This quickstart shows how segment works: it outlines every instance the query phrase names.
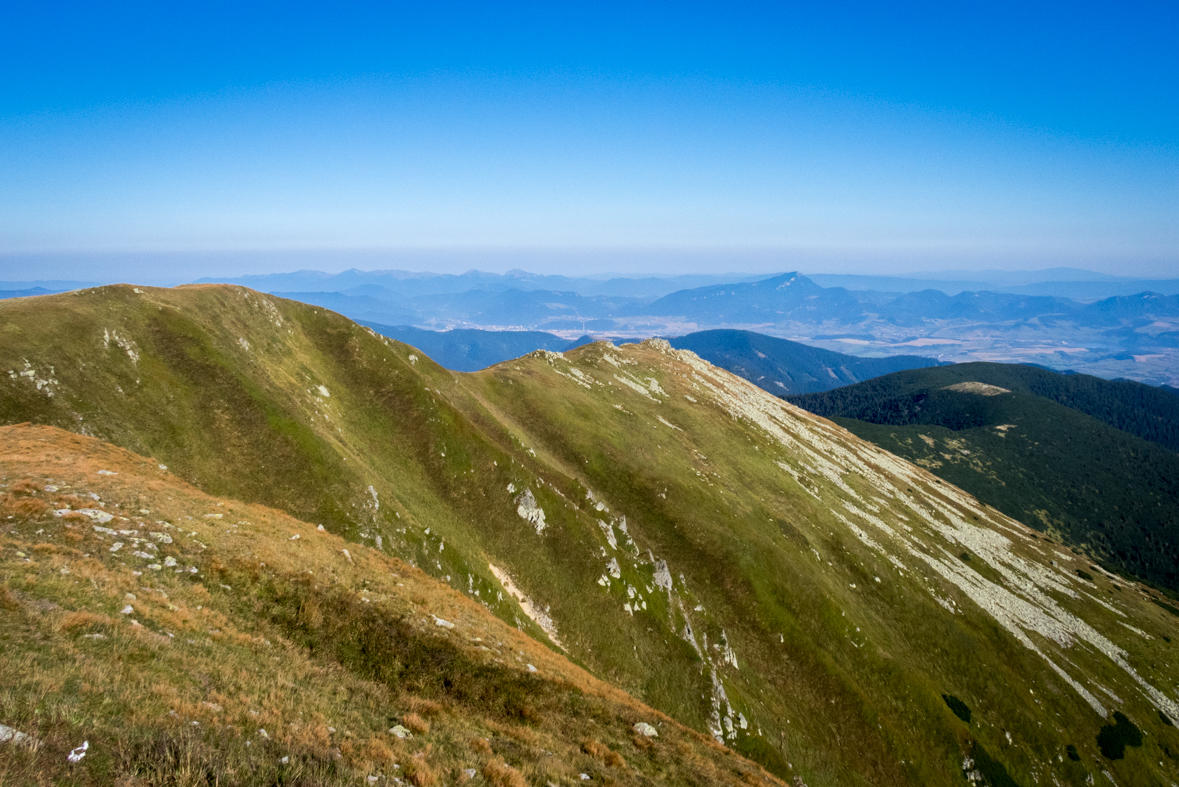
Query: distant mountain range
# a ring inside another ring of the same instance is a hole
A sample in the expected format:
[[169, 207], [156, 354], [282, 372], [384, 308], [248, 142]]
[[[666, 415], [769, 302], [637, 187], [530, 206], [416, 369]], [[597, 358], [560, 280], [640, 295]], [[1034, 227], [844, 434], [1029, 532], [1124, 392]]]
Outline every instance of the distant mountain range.
[[[409, 325], [419, 328], [536, 331], [552, 333], [569, 340], [586, 334], [613, 337], [679, 336], [711, 329], [745, 330], [803, 342], [829, 350], [869, 357], [928, 354], [941, 361], [1030, 362], [1063, 370], [1071, 369], [1109, 378], [1124, 377], [1154, 384], [1179, 385], [1179, 296], [1148, 292], [1113, 296], [1088, 303], [1058, 297], [986, 291], [963, 291], [953, 295], [934, 289], [898, 293], [819, 286], [812, 278], [793, 273], [752, 281], [725, 282], [640, 297], [641, 283], [629, 294], [593, 294], [587, 286], [581, 292], [516, 288], [514, 282], [539, 287], [558, 277], [490, 277], [482, 275], [395, 280], [358, 274], [335, 279], [337, 285], [351, 285], [344, 291], [284, 292], [283, 296], [322, 306], [359, 320], [384, 325]], [[617, 282], [598, 289], [623, 289]], [[474, 283], [479, 287], [457, 291]]]
[[[310, 271], [239, 278], [233, 281], [329, 309], [368, 323], [436, 330], [465, 329], [549, 332], [570, 340], [585, 335], [631, 338], [678, 336], [711, 329], [747, 330], [864, 357], [930, 355], [941, 361], [1031, 362], [1060, 370], [1074, 370], [1109, 378], [1123, 377], [1153, 384], [1179, 384], [1179, 280], [1144, 281], [1059, 269], [1023, 275], [947, 271], [930, 280], [881, 277], [785, 274], [769, 277], [694, 276], [601, 279], [539, 275], [516, 270], [502, 275], [473, 271], [458, 276], [386, 271], [347, 271], [336, 275]], [[1099, 300], [1063, 297], [1069, 287], [1090, 287]]]
[[[900, 370], [937, 365], [937, 360], [919, 356], [895, 356], [884, 358], [862, 358], [746, 331], [719, 329], [669, 339], [673, 347], [692, 351], [708, 362], [744, 378], [770, 392], [779, 395], [823, 391]], [[396, 327], [358, 321], [379, 333], [417, 348], [445, 368], [457, 371], [476, 371], [537, 350], [566, 351], [593, 341], [588, 335], [569, 341], [551, 333], [527, 331], [487, 331], [475, 329], [458, 329], [440, 332], [404, 326]]]
[[828, 390], [898, 371], [939, 365], [938, 361], [926, 357], [904, 355], [881, 358], [862, 358], [746, 331], [719, 329], [689, 334], [669, 340], [673, 347], [692, 351], [708, 362], [744, 378], [775, 395], [801, 394]]
[[504, 361], [522, 356], [537, 350], [564, 351], [593, 340], [588, 338], [570, 341], [551, 333], [531, 331], [490, 331], [475, 329], [457, 329], [449, 331], [435, 331], [405, 326], [390, 326], [358, 320], [360, 324], [370, 328], [380, 334], [419, 349], [432, 360], [449, 370], [469, 372], [480, 370]]
[[790, 397], [790, 402], [831, 419], [855, 434], [920, 465], [1029, 526], [1092, 552], [1109, 568], [1179, 592], [1179, 425], [1179, 397], [1168, 391], [1128, 381], [1109, 381], [1086, 375], [1064, 375], [1040, 368], [1007, 364], [971, 363], [899, 372], [826, 392]]
[[[1179, 608], [1159, 590], [1106, 572], [1085, 553], [1028, 528], [938, 477], [661, 339], [535, 352], [472, 374], [448, 371], [414, 349], [323, 308], [221, 284], [166, 289], [126, 285], [0, 302], [0, 577], [0, 723], [34, 740], [0, 742], [0, 771], [10, 783], [429, 785], [902, 785], [1169, 784], [1179, 779], [1179, 664], [1174, 660]], [[1082, 425], [1110, 426], [1052, 400], [1020, 392], [1026, 405], [986, 429], [1025, 452], [992, 456], [1070, 473], [1085, 505], [1103, 505], [1083, 451], [1107, 452], [1110, 463], [1167, 450], [1144, 440], [1063, 443]], [[1092, 545], [1117, 552], [1163, 488], [1131, 479], [1108, 493], [1121, 514]], [[981, 396], [979, 374], [951, 365], [898, 373], [971, 384], [946, 394], [1006, 407], [1009, 395]], [[1124, 558], [1163, 575], [1175, 556], [1165, 531]], [[916, 424], [944, 452], [966, 431]], [[1054, 508], [1050, 527], [1079, 535]], [[90, 751], [77, 763], [67, 756], [85, 741]], [[748, 296], [773, 305], [763, 285]]]

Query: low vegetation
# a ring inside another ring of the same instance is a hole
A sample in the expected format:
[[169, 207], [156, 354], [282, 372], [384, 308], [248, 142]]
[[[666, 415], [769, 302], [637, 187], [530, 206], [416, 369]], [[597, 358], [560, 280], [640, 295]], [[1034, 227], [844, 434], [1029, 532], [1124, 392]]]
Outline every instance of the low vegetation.
[[[409, 784], [422, 786], [484, 780], [491, 785], [576, 784], [583, 773], [618, 784], [775, 784], [757, 767], [592, 677], [471, 601], [396, 559], [348, 542], [272, 509], [209, 497], [134, 454], [51, 428], [0, 428], [0, 478], [8, 496], [44, 505], [7, 507], [0, 539], [0, 687], [0, 720], [31, 740], [0, 745], [0, 784]], [[659, 726], [659, 736], [636, 745], [633, 727], [639, 721]], [[103, 516], [53, 514], [81, 502]], [[151, 552], [151, 563], [131, 556], [134, 550]], [[84, 754], [72, 763], [69, 754], [85, 744]]]
[[[314, 709], [335, 738], [318, 738], [331, 760], [313, 766], [443, 785], [457, 779], [529, 783], [689, 779], [714, 767], [728, 779], [751, 759], [785, 782], [809, 785], [957, 785], [970, 758], [983, 780], [1078, 783], [1106, 771], [1124, 787], [1179, 779], [1178, 734], [1159, 717], [1179, 718], [1172, 646], [1179, 624], [1158, 592], [1110, 573], [971, 497], [955, 486], [666, 343], [591, 344], [563, 354], [540, 352], [473, 374], [448, 373], [419, 352], [326, 311], [229, 286], [166, 289], [111, 287], [0, 305], [0, 419], [88, 435], [150, 458], [140, 476], [180, 479], [214, 497], [189, 510], [117, 496], [116, 485], [137, 474], [104, 464], [80, 483], [59, 471], [10, 470], [11, 539], [4, 581], [23, 610], [49, 600], [64, 611], [106, 616], [118, 630], [158, 635], [162, 656], [115, 660], [130, 639], [99, 661], [78, 656], [115, 640], [72, 640], [57, 632], [55, 614], [24, 613], [13, 678], [41, 674], [24, 662], [53, 652], [52, 669], [3, 709], [0, 723], [37, 732], [63, 756], [85, 740], [109, 753], [115, 740], [148, 741], [175, 720], [189, 737], [213, 724], [203, 701], [234, 711], [239, 730], [264, 695], [278, 714], [232, 756], [266, 757], [267, 769], [310, 761], [272, 743]], [[97, 715], [72, 715], [81, 682], [148, 700], [96, 706], [133, 732], [74, 740]], [[1143, 731], [1143, 743], [1115, 761], [1102, 754], [1096, 738], [1116, 709]], [[96, 592], [81, 572], [101, 552], [66, 533], [103, 541], [102, 565], [127, 581], [95, 577], [102, 604], [63, 602], [69, 595]], [[92, 529], [139, 530], [174, 539], [129, 542], [112, 554], [114, 535]], [[178, 681], [178, 707], [140, 687], [142, 678]], [[60, 705], [61, 739], [34, 709], [44, 694]], [[82, 521], [100, 501], [134, 525]], [[248, 698], [206, 695], [199, 673]], [[118, 678], [100, 683], [76, 672], [100, 662]], [[168, 751], [171, 764], [191, 755], [167, 739], [142, 751]], [[957, 717], [942, 695], [957, 697], [972, 711], [969, 724]], [[183, 637], [169, 602], [195, 618]], [[666, 716], [625, 715], [632, 702]], [[151, 484], [136, 481], [125, 493], [151, 495]], [[304, 685], [323, 698], [299, 705]], [[131, 604], [140, 628], [120, 613]]]

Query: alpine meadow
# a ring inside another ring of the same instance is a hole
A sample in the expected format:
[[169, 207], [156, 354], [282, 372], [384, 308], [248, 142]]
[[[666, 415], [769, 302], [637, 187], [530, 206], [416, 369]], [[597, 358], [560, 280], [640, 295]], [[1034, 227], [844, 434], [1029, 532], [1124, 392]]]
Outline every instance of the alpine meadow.
[[[447, 371], [420, 352], [328, 310], [225, 284], [164, 288], [113, 285], [0, 302], [0, 650], [0, 784], [683, 784], [902, 785], [1167, 784], [1179, 780], [1178, 605], [1161, 590], [1105, 567], [1070, 538], [1079, 532], [1063, 503], [1047, 533], [1028, 528], [1005, 499], [982, 503], [917, 452], [915, 464], [660, 339], [535, 352], [473, 373]], [[852, 429], [908, 457], [899, 423], [892, 442], [852, 423]], [[948, 367], [896, 373], [938, 376]]]

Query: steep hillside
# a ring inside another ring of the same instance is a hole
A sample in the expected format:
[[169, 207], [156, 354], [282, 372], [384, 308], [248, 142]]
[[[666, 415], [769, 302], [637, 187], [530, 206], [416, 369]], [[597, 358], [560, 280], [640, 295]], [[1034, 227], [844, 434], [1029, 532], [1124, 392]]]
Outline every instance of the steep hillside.
[[833, 418], [857, 435], [922, 466], [1026, 524], [1083, 549], [1111, 569], [1179, 592], [1179, 454], [1127, 432], [1131, 429], [1169, 446], [1179, 434], [1179, 397], [1135, 383], [1106, 381], [1082, 375], [1062, 375], [1036, 368], [995, 364], [963, 364], [950, 367], [903, 372], [825, 393], [796, 397], [790, 400], [815, 413]]
[[[1019, 394], [1028, 394], [1055, 402], [1092, 417], [1107, 425], [1175, 451], [1179, 451], [1179, 399], [1171, 389], [1124, 380], [1106, 380], [1086, 374], [1064, 374], [1040, 367], [1021, 364], [984, 363], [946, 365], [941, 368], [892, 374], [834, 390], [825, 395], [791, 400], [820, 415], [850, 417], [881, 424], [935, 423], [956, 429], [953, 414], [917, 407], [931, 391], [962, 382], [980, 381]], [[979, 404], [980, 400], [954, 400]], [[938, 418], [950, 419], [943, 424]]]
[[[326, 311], [227, 286], [161, 290], [114, 287], [0, 305], [0, 370], [0, 417], [82, 430], [149, 456], [210, 492], [277, 508], [417, 565], [592, 673], [787, 778], [811, 785], [961, 784], [965, 772], [992, 783], [1079, 782], [1107, 771], [1120, 786], [1179, 779], [1172, 641], [1178, 619], [1149, 591], [1105, 573], [939, 479], [662, 341], [616, 347], [599, 342], [562, 354], [541, 352], [473, 374], [449, 373], [403, 346]], [[1141, 731], [1141, 743], [1116, 749], [1100, 742], [1129, 730]]]
[[799, 394], [823, 391], [902, 370], [938, 365], [934, 359], [916, 356], [892, 356], [884, 358], [861, 358], [747, 331], [721, 329], [696, 332], [668, 340], [674, 348], [691, 351], [710, 363], [744, 378], [770, 392], [778, 395]]
[[591, 676], [491, 615], [483, 607], [398, 560], [339, 538], [272, 509], [204, 495], [141, 456], [50, 427], [0, 427], [0, 638], [0, 722], [30, 738], [0, 744], [0, 781], [16, 784], [446, 784], [468, 781], [496, 785], [595, 782], [696, 785], [779, 783], [751, 764]]

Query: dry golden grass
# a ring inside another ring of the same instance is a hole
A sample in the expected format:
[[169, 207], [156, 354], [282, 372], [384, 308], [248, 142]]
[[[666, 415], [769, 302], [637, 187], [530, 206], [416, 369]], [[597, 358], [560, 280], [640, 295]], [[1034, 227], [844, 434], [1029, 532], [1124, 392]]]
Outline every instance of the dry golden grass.
[[[0, 519], [11, 517], [22, 520], [26, 520], [47, 515], [51, 510], [50, 505], [42, 499], [31, 497], [21, 497], [14, 495], [4, 495], [0, 500]], [[79, 514], [75, 516], [87, 519], [85, 515]]]
[[402, 724], [411, 731], [417, 734], [427, 734], [430, 730], [430, 724], [426, 720], [416, 713], [411, 712], [402, 717]]
[[497, 758], [485, 764], [482, 770], [483, 777], [494, 787], [526, 787], [525, 779], [521, 773], [505, 763], [503, 759]]
[[15, 495], [31, 495], [40, 492], [41, 488], [30, 478], [24, 478], [15, 482], [11, 487], [11, 492]]
[[[43, 513], [0, 532], [0, 632], [6, 646], [0, 665], [0, 721], [37, 736], [37, 752], [0, 751], [0, 783], [156, 784], [270, 783], [356, 784], [375, 773], [399, 773], [417, 787], [450, 783], [470, 768], [494, 785], [569, 783], [598, 763], [617, 769], [617, 783], [661, 781], [736, 784], [738, 772], [721, 764], [738, 758], [580, 669], [460, 594], [401, 561], [324, 532], [272, 509], [209, 497], [159, 470], [153, 462], [97, 441], [47, 427], [0, 427], [0, 483], [35, 491], [6, 499], [44, 503]], [[51, 513], [89, 492], [99, 493], [117, 536]], [[661, 739], [644, 751], [632, 743], [631, 725], [640, 719], [661, 723]], [[400, 741], [388, 733], [392, 708], [414, 738]], [[70, 768], [64, 756], [84, 739], [91, 747], [82, 763]], [[430, 614], [454, 622], [453, 632], [430, 624]], [[157, 542], [150, 561], [129, 554]], [[50, 477], [61, 493], [38, 492]], [[173, 542], [161, 544], [150, 532], [167, 533]], [[165, 555], [176, 559], [176, 567], [162, 568]]]
[[439, 777], [427, 761], [427, 753], [421, 752], [411, 758], [405, 766], [406, 776], [415, 787], [431, 787], [439, 783]]
[[434, 717], [443, 712], [444, 707], [440, 702], [416, 696], [411, 696], [406, 701], [406, 706], [410, 712], [428, 718]]
[[64, 614], [58, 622], [57, 627], [59, 631], [68, 632], [84, 629], [88, 630], [96, 626], [107, 626], [112, 625], [116, 622], [108, 616], [87, 611], [71, 611]]
[[595, 740], [588, 740], [581, 745], [582, 751], [592, 756], [610, 767], [622, 768], [626, 767], [626, 763], [623, 757], [616, 752], [612, 751], [609, 747]]

